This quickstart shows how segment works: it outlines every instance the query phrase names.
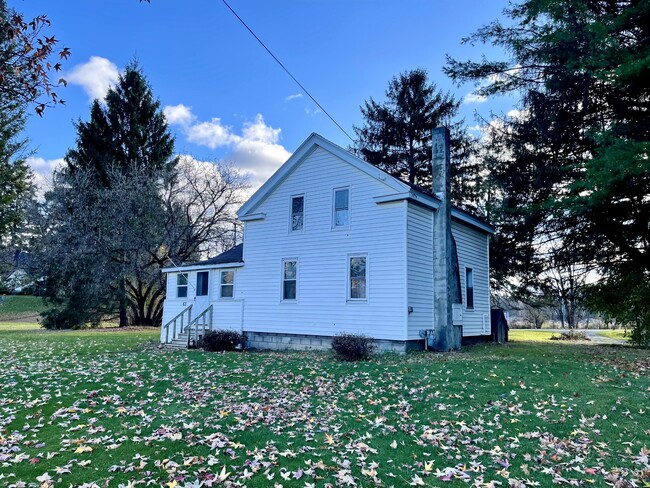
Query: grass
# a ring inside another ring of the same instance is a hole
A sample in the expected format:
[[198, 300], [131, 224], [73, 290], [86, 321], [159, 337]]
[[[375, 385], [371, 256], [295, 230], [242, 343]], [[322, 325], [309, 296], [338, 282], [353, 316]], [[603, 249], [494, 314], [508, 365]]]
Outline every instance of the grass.
[[40, 312], [44, 311], [46, 308], [42, 298], [33, 296], [11, 295], [13, 296], [4, 296], [0, 304], [0, 321], [17, 320], [36, 322]]
[[0, 330], [0, 353], [4, 359], [0, 389], [0, 486], [18, 483], [75, 486], [85, 483], [107, 486], [143, 484], [165, 487], [211, 485], [260, 487], [391, 486], [462, 486], [550, 486], [559, 485], [640, 486], [650, 481], [646, 446], [650, 445], [650, 363], [647, 351], [580, 344], [516, 342], [502, 346], [480, 345], [449, 354], [416, 353], [405, 356], [384, 355], [362, 363], [342, 363], [323, 353], [205, 353], [201, 351], [168, 351], [157, 348], [158, 330], [136, 331], [8, 332]]
[[625, 329], [618, 329], [616, 330], [606, 330], [600, 331], [599, 330], [598, 335], [615, 339], [625, 340], [629, 340], [630, 338]]
[[550, 342], [552, 337], [555, 333], [547, 331], [542, 330], [520, 329], [510, 329], [508, 332], [508, 337], [509, 341], [514, 342]]

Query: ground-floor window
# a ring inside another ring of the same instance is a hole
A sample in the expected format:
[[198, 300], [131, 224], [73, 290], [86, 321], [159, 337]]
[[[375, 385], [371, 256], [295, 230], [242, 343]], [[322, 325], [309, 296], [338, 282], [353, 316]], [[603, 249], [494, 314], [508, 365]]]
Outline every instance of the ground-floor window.
[[473, 274], [473, 270], [470, 268], [466, 268], [466, 306], [469, 310], [474, 308], [474, 293]]
[[350, 255], [348, 259], [348, 300], [367, 300], [367, 255]]
[[176, 278], [177, 284], [177, 298], [186, 298], [188, 291], [188, 273], [178, 273]]
[[283, 259], [282, 276], [282, 300], [296, 300], [297, 296], [298, 268], [298, 262], [294, 259]]
[[220, 298], [233, 298], [234, 294], [234, 271], [230, 270], [228, 271], [221, 271], [220, 276]]

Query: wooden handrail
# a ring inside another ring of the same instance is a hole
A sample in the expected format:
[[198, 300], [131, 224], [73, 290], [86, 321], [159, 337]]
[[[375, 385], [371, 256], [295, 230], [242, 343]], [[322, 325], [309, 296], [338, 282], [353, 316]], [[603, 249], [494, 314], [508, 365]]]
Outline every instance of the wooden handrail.
[[165, 331], [165, 343], [169, 343], [169, 328], [173, 323], [172, 342], [178, 335], [176, 331], [177, 327], [176, 326], [177, 320], [181, 319], [180, 320], [180, 329], [179, 333], [183, 332], [184, 318], [186, 311], [188, 315], [188, 322], [192, 321], [191, 320], [191, 313], [193, 304], [191, 304], [184, 309], [173, 318], [164, 325], [162, 326]]
[[194, 326], [194, 336], [196, 341], [198, 341], [199, 335], [199, 322], [201, 322], [202, 332], [205, 336], [206, 326], [206, 315], [207, 319], [208, 330], [212, 330], [212, 322], [213, 306], [212, 304], [188, 323], [187, 328], [187, 347], [189, 348], [191, 343], [192, 335], [192, 326]]

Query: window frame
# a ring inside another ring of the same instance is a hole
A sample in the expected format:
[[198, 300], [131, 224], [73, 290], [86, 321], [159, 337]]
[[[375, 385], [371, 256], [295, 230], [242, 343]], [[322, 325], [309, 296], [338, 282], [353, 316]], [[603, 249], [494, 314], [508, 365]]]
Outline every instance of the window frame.
[[[347, 270], [346, 275], [347, 275], [346, 300], [349, 303], [367, 303], [369, 299], [369, 257], [368, 253], [348, 253], [346, 263]], [[351, 262], [353, 258], [365, 258], [365, 297], [361, 298], [352, 298], [352, 285]]]
[[[349, 229], [350, 227], [350, 214], [351, 216], [350, 207], [351, 193], [350, 186], [341, 187], [333, 188], [332, 193], [332, 221], [331, 226], [332, 230]], [[337, 210], [336, 205], [336, 193], [342, 191], [347, 191], [347, 223], [344, 225], [336, 225], [336, 214]]]
[[[178, 272], [180, 273], [176, 273], [176, 285], [177, 293], [176, 297], [179, 298], [188, 298], [189, 284], [189, 273], [187, 272]], [[185, 284], [179, 284], [179, 278], [184, 275], [185, 280]], [[184, 288], [186, 294], [182, 295], [179, 292], [181, 288]]]
[[[289, 201], [289, 234], [299, 234], [304, 233], [305, 225], [305, 219], [306, 211], [305, 213], [306, 203], [306, 198], [304, 193], [300, 193], [291, 195]], [[293, 212], [293, 201], [298, 198], [302, 198], [302, 224], [300, 229], [294, 229], [293, 226], [294, 213]]]
[[[465, 267], [465, 308], [469, 310], [473, 310], [475, 305], [474, 298], [475, 298], [474, 293], [475, 286], [474, 285], [474, 272], [473, 268]], [[471, 281], [471, 286], [469, 285]]]
[[[219, 271], [219, 300], [233, 300], [235, 296], [235, 278], [236, 274], [234, 269], [225, 269]], [[223, 277], [224, 273], [232, 273], [232, 283], [228, 284], [223, 282]], [[232, 287], [232, 292], [231, 296], [224, 296], [223, 291], [224, 287]]]
[[[299, 282], [299, 260], [296, 258], [283, 258], [281, 262], [281, 269], [280, 292], [280, 296], [281, 302], [294, 303], [298, 302]], [[285, 264], [289, 262], [295, 262], [295, 278], [292, 280], [287, 280], [285, 277]], [[285, 281], [295, 281], [295, 298], [285, 298]]]
[[[196, 297], [208, 297], [210, 294], [210, 271], [197, 271], [196, 276]], [[205, 293], [202, 292], [203, 286], [199, 286], [199, 275], [206, 275], [207, 277], [205, 284]]]

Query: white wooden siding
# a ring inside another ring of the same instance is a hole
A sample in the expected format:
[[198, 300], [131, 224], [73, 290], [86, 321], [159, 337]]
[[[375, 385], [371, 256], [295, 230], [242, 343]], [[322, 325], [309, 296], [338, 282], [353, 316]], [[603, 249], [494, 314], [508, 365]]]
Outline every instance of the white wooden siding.
[[[406, 202], [377, 205], [372, 198], [391, 191], [386, 184], [369, 176], [325, 150], [317, 148], [254, 210], [267, 216], [264, 220], [245, 222], [245, 266], [239, 270], [236, 297], [244, 300], [244, 330], [293, 334], [333, 335], [341, 332], [362, 333], [378, 339], [406, 340], [406, 260], [404, 255], [406, 231]], [[363, 304], [346, 301], [348, 255], [352, 253], [368, 253], [368, 299]], [[281, 263], [283, 258], [299, 259], [296, 302], [281, 301]], [[349, 228], [332, 230], [333, 189], [349, 185]], [[304, 232], [288, 233], [290, 195], [304, 194]]]
[[[463, 300], [463, 336], [469, 336], [490, 335], [490, 330], [489, 316], [490, 312], [488, 250], [488, 236], [484, 233], [468, 226], [452, 221], [452, 230], [457, 246], [460, 271], [461, 288]], [[474, 309], [466, 309], [466, 268], [471, 268], [473, 272], [474, 286]], [[484, 332], [484, 316], [488, 316], [485, 322], [486, 329]]]
[[[419, 339], [419, 330], [431, 328], [434, 322], [433, 299], [433, 238], [432, 225], [433, 211], [409, 203], [407, 231], [408, 306], [414, 308], [408, 319], [408, 339]], [[452, 221], [452, 230], [457, 247], [463, 306], [463, 336], [475, 336], [489, 334], [489, 303], [489, 279], [487, 234], [456, 221]], [[474, 309], [466, 309], [466, 293], [465, 272], [466, 268], [472, 268], [474, 275]], [[484, 316], [488, 316], [484, 331]]]
[[412, 311], [408, 316], [408, 340], [419, 339], [419, 331], [433, 328], [434, 321], [433, 298], [433, 231], [432, 224], [433, 212], [428, 209], [409, 203], [408, 207], [407, 228], [407, 267], [408, 307], [412, 307]]

